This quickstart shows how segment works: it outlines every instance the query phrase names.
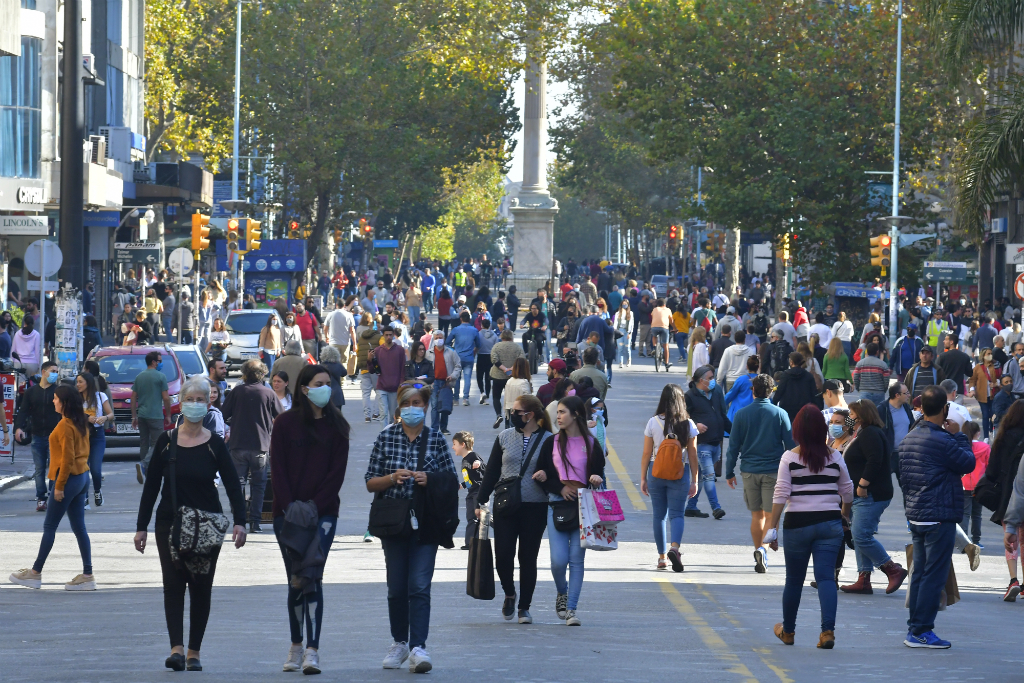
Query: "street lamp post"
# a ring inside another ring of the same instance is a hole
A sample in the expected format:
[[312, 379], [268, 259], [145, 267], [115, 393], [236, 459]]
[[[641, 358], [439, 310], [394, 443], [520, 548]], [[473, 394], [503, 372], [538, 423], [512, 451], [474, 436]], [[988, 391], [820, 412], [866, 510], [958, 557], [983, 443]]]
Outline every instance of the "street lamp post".
[[[237, 0], [236, 29], [236, 50], [234, 108], [233, 139], [232, 182], [232, 201], [238, 201], [239, 144], [240, 87], [241, 32], [242, 10], [242, 0]], [[238, 215], [233, 212], [233, 216]]]
[[889, 337], [891, 343], [895, 343], [897, 328], [897, 265], [899, 242], [899, 189], [900, 171], [899, 167], [900, 153], [900, 135], [901, 129], [900, 114], [901, 92], [902, 28], [902, 22], [903, 2], [900, 0], [898, 10], [896, 79], [895, 98], [895, 113], [892, 188], [892, 209], [890, 231], [891, 236], [889, 314]]

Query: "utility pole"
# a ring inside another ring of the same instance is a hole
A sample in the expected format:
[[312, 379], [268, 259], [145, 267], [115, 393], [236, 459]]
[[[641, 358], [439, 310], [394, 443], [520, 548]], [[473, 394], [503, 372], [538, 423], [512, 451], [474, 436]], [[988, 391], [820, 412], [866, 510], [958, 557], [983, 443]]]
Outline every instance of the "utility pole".
[[[64, 280], [80, 291], [84, 289], [85, 279], [85, 251], [83, 222], [84, 202], [84, 167], [83, 158], [84, 120], [81, 35], [82, 31], [82, 13], [81, 0], [64, 0], [63, 74], [61, 103], [60, 150], [61, 161], [60, 178], [59, 244], [64, 257], [62, 272]], [[40, 299], [45, 302], [45, 291], [40, 291]]]
[[897, 54], [895, 100], [894, 150], [893, 154], [891, 234], [891, 262], [889, 304], [889, 332], [888, 337], [891, 344], [895, 344], [897, 328], [897, 271], [899, 240], [899, 193], [900, 171], [899, 165], [900, 155], [900, 135], [901, 129], [900, 114], [901, 90], [902, 22], [903, 2], [900, 0], [898, 8]]

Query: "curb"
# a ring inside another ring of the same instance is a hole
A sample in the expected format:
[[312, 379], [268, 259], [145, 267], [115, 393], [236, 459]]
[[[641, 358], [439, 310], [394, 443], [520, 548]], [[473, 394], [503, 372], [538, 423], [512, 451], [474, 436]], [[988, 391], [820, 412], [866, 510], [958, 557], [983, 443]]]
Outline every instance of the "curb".
[[29, 475], [16, 475], [0, 479], [0, 492], [4, 491], [26, 481], [30, 480], [33, 476]]

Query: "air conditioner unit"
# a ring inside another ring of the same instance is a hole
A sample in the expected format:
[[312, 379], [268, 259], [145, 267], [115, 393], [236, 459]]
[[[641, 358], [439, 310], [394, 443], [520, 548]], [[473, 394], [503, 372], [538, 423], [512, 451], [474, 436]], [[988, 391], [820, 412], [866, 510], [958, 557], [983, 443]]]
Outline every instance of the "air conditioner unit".
[[118, 161], [133, 162], [132, 153], [133, 133], [129, 127], [99, 126], [99, 133], [106, 141], [107, 156]]
[[89, 162], [106, 167], [106, 139], [102, 136], [89, 136], [90, 154]]
[[155, 164], [148, 164], [143, 161], [135, 161], [133, 164], [133, 178], [135, 183], [150, 183], [154, 182], [154, 178]]

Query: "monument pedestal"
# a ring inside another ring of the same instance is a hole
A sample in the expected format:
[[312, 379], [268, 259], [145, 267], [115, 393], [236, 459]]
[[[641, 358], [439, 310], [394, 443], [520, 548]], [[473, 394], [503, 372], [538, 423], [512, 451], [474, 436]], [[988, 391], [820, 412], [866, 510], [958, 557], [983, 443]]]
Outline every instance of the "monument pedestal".
[[[515, 284], [521, 300], [527, 292], [531, 298], [537, 289], [543, 288], [552, 275], [553, 241], [553, 227], [554, 217], [558, 210], [558, 202], [545, 191], [520, 195], [509, 207], [514, 219], [513, 232], [513, 271], [509, 284]], [[558, 283], [552, 283], [552, 288], [557, 288]]]

